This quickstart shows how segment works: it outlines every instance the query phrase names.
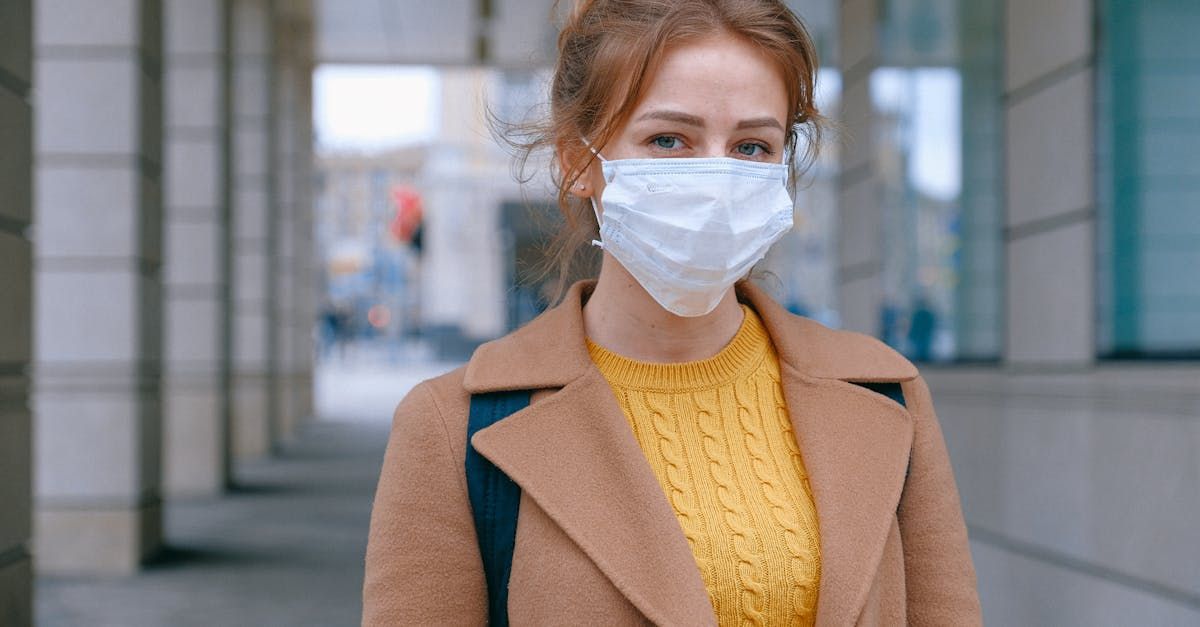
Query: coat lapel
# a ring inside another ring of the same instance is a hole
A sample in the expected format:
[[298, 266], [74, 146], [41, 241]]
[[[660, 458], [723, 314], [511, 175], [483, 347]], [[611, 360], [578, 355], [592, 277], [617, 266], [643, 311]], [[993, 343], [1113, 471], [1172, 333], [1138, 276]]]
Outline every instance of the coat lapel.
[[[515, 481], [571, 537], [616, 587], [654, 624], [715, 624], [703, 582], [679, 524], [602, 374], [592, 364], [586, 350], [581, 309], [591, 284], [581, 281], [570, 290], [563, 304], [507, 337], [481, 347], [469, 364], [464, 384], [470, 393], [508, 389], [557, 389], [521, 411], [475, 434], [471, 444]], [[911, 417], [899, 404], [847, 381], [904, 381], [917, 376], [912, 365], [881, 342], [859, 334], [831, 330], [813, 321], [790, 315], [759, 290], [747, 284], [739, 287], [739, 296], [759, 313], [779, 354], [784, 393], [813, 492], [818, 518], [822, 558], [817, 625], [853, 625], [866, 601], [901, 494], [913, 435]]]
[[623, 594], [651, 621], [660, 625], [715, 625], [713, 612], [698, 569], [680, 526], [603, 376], [594, 369], [561, 390], [475, 435], [472, 445], [517, 483], [578, 545]]
[[782, 366], [784, 394], [812, 489], [819, 525], [822, 569], [818, 595], [817, 625], [854, 625], [874, 579], [902, 490], [912, 437], [912, 421], [901, 407], [887, 398], [845, 382], [811, 378], [786, 365]]
[[752, 284], [741, 285], [740, 294], [761, 315], [779, 355], [784, 396], [811, 485], [818, 518], [822, 563], [816, 621], [818, 625], [855, 625], [868, 596], [903, 489], [913, 437], [912, 417], [898, 403], [849, 382], [906, 381], [919, 374], [911, 363], [882, 342], [861, 334], [829, 329], [809, 319], [791, 315]]
[[607, 383], [587, 353], [581, 308], [592, 284], [583, 282], [574, 285], [561, 304], [512, 334], [480, 347], [468, 365], [463, 385], [469, 393], [516, 389], [555, 390], [537, 397], [530, 406], [474, 434], [471, 445], [515, 481], [548, 514], [646, 618], [658, 625], [715, 625], [715, 617], [696, 563], [678, 522]]

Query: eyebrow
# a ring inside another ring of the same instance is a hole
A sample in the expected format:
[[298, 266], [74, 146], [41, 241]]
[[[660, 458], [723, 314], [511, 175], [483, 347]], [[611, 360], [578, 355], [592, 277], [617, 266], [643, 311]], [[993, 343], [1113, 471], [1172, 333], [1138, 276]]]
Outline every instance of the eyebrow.
[[[697, 116], [679, 111], [659, 109], [649, 111], [638, 117], [636, 121], [652, 119], [671, 121], [701, 128], [706, 126], [704, 120]], [[777, 119], [770, 117], [760, 117], [740, 121], [737, 125], [737, 130], [770, 127], [783, 131], [783, 127]]]
[[649, 111], [638, 118], [637, 121], [652, 119], [671, 121], [701, 128], [705, 128], [705, 124], [702, 118], [682, 112], [670, 110], [657, 109]]
[[740, 130], [751, 128], [756, 128], [771, 127], [782, 131], [783, 127], [777, 119], [770, 117], [764, 117], [760, 118], [757, 118], [740, 121], [736, 128]]

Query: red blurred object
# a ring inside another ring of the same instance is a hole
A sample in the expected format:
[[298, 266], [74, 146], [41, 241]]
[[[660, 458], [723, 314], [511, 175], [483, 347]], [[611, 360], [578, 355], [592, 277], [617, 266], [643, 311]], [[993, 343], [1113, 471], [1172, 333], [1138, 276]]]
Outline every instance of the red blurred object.
[[397, 185], [392, 190], [392, 198], [396, 208], [396, 215], [390, 226], [390, 232], [399, 242], [410, 242], [421, 224], [423, 213], [423, 202], [420, 194], [415, 188], [405, 185]]
[[391, 320], [391, 312], [389, 308], [382, 304], [378, 304], [371, 307], [368, 312], [368, 321], [375, 329], [383, 329], [387, 327]]

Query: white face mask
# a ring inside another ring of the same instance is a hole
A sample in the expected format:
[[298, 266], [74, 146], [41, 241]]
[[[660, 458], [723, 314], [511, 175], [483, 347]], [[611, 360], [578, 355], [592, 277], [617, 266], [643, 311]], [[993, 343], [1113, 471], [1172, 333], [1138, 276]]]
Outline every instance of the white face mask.
[[713, 310], [730, 287], [747, 273], [793, 225], [793, 202], [786, 188], [788, 165], [727, 158], [662, 158], [605, 160], [600, 156], [606, 185], [601, 198], [604, 209], [602, 216], [597, 210], [601, 240], [592, 242], [614, 256], [662, 307], [679, 316], [691, 317], [705, 315]]

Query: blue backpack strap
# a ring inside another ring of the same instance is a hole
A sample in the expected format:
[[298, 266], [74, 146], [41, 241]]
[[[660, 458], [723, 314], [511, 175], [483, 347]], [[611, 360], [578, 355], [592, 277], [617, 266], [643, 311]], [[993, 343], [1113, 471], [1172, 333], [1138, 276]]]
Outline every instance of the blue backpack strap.
[[474, 450], [469, 441], [476, 432], [530, 405], [531, 391], [505, 391], [473, 395], [470, 402], [465, 461], [466, 479], [488, 591], [489, 625], [508, 627], [507, 597], [514, 547], [521, 489], [497, 467]]
[[906, 407], [906, 404], [900, 382], [851, 382], [857, 385], [885, 396], [893, 400], [903, 407]]

